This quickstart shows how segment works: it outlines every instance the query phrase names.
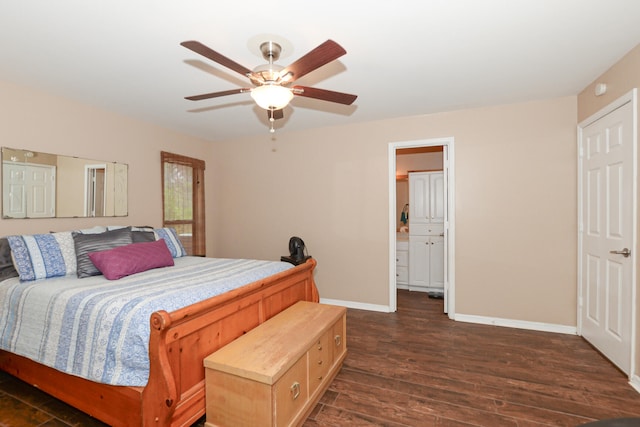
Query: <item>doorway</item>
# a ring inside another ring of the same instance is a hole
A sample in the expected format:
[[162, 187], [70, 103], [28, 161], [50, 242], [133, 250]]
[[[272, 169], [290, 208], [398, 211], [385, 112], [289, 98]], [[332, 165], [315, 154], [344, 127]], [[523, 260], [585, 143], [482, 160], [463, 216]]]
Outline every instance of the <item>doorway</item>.
[[397, 207], [398, 200], [396, 187], [397, 171], [396, 156], [399, 150], [416, 149], [424, 149], [442, 147], [442, 164], [444, 180], [445, 217], [444, 222], [444, 261], [444, 310], [452, 320], [455, 315], [455, 270], [454, 265], [455, 255], [455, 203], [454, 160], [454, 141], [453, 137], [420, 140], [395, 142], [389, 144], [388, 152], [389, 166], [389, 272], [389, 310], [394, 313], [397, 309], [397, 279], [396, 270], [397, 230], [400, 219]]
[[106, 165], [85, 165], [85, 215], [89, 217], [100, 217], [105, 216], [106, 206], [106, 186], [107, 182], [106, 177]]
[[578, 237], [579, 259], [578, 319], [579, 333], [625, 373], [630, 376], [634, 371], [634, 356], [636, 302], [637, 220], [637, 186], [635, 177], [637, 169], [636, 94], [634, 90], [588, 119], [579, 124], [579, 181], [579, 233]]

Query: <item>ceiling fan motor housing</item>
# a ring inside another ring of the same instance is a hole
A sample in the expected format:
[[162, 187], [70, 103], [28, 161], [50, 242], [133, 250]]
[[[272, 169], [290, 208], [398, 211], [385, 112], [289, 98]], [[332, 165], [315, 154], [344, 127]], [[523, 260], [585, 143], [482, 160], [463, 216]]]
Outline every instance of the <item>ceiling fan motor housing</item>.
[[262, 53], [264, 59], [270, 62], [277, 61], [279, 58], [282, 50], [281, 46], [277, 43], [270, 41], [266, 41], [268, 42], [263, 42], [260, 46], [260, 50]]
[[248, 76], [252, 83], [257, 86], [274, 82], [280, 83], [280, 72], [284, 67], [274, 64], [273, 62], [279, 59], [281, 52], [281, 46], [274, 42], [268, 41], [263, 43], [259, 46], [264, 59], [268, 61], [268, 64], [263, 64], [259, 65], [253, 69], [253, 73]]

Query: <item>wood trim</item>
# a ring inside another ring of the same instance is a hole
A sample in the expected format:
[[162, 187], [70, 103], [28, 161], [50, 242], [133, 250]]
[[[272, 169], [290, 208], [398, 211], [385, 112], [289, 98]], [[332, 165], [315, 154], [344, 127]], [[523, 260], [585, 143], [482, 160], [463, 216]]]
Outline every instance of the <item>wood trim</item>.
[[199, 159], [177, 154], [163, 151], [161, 151], [161, 162], [163, 163], [167, 162], [172, 163], [176, 163], [191, 166], [195, 169], [200, 169], [205, 170], [206, 166], [205, 161]]
[[193, 255], [206, 256], [206, 226], [205, 215], [206, 209], [205, 200], [204, 177], [204, 164], [203, 167], [195, 169], [193, 174], [194, 180], [193, 186], [194, 190], [193, 199], [193, 218], [197, 232], [194, 232], [193, 239]]
[[[206, 210], [205, 199], [205, 175], [204, 177], [205, 163], [203, 160], [177, 154], [161, 151], [161, 173], [163, 226], [167, 226], [173, 224], [191, 224], [192, 234], [191, 250], [190, 255], [202, 256], [206, 256], [206, 241], [205, 214]], [[180, 221], [167, 221], [165, 217], [165, 163], [174, 163], [191, 167], [193, 172], [192, 175], [192, 184], [193, 192], [192, 196], [193, 204], [193, 219]]]
[[409, 173], [413, 173], [428, 172], [443, 172], [443, 169], [441, 168], [439, 169], [429, 169], [417, 170], [413, 170], [407, 171], [407, 178]]

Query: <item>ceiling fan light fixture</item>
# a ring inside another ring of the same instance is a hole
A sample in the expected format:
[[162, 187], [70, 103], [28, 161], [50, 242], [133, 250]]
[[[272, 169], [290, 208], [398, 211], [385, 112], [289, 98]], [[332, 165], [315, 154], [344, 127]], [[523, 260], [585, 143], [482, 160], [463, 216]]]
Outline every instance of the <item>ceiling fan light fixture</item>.
[[294, 96], [292, 91], [288, 88], [279, 85], [277, 84], [270, 83], [251, 89], [251, 95], [259, 107], [268, 110], [278, 110], [283, 108], [288, 105], [288, 104]]

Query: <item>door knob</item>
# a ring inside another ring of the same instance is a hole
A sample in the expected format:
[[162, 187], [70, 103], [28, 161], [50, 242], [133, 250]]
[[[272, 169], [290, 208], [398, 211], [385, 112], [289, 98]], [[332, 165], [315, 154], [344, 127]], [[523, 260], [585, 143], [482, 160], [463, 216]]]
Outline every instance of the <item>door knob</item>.
[[624, 256], [625, 257], [629, 257], [631, 253], [631, 251], [627, 248], [622, 249], [624, 250], [618, 251], [610, 251], [611, 254], [619, 254]]

